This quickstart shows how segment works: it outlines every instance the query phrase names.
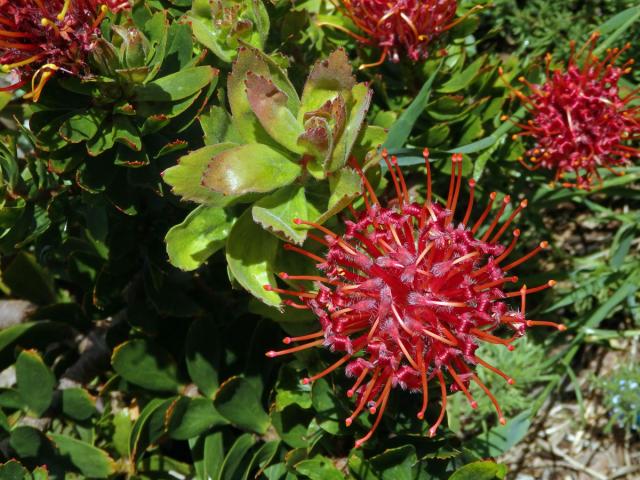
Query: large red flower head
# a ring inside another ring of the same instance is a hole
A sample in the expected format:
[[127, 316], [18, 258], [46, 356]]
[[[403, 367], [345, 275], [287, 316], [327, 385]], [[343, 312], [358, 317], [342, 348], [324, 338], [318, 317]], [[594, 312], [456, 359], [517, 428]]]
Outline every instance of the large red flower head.
[[129, 7], [129, 0], [0, 0], [0, 69], [4, 72], [16, 71], [20, 78], [19, 82], [2, 90], [16, 89], [32, 81], [32, 91], [30, 95], [37, 101], [42, 89], [49, 78], [59, 70], [75, 75], [82, 74], [86, 69], [86, 57], [99, 30], [99, 26], [108, 11], [116, 12]]
[[628, 144], [640, 138], [640, 108], [629, 104], [639, 98], [637, 90], [621, 96], [620, 79], [630, 71], [631, 60], [617, 67], [618, 58], [631, 46], [607, 50], [606, 58], [600, 59], [593, 53], [599, 35], [594, 34], [580, 51], [576, 52], [573, 43], [571, 57], [565, 69], [550, 70], [551, 56], [546, 57], [547, 76], [544, 85], [534, 85], [521, 78], [531, 91], [529, 96], [512, 89], [532, 116], [527, 124], [517, 124], [523, 129], [518, 135], [531, 136], [536, 145], [526, 152], [527, 159], [519, 159], [530, 170], [541, 168], [555, 170], [555, 181], [563, 179], [567, 173], [573, 173], [576, 179], [570, 182], [563, 181], [563, 186], [589, 189], [592, 185], [594, 177], [600, 179], [597, 168], [604, 168], [616, 174], [622, 174], [616, 167], [627, 165], [631, 157], [640, 157], [640, 151]]
[[458, 22], [451, 21], [455, 15], [457, 7], [457, 0], [399, 0], [392, 2], [385, 0], [341, 0], [341, 9], [361, 31], [362, 35], [355, 36], [360, 42], [380, 47], [383, 53], [379, 62], [370, 66], [380, 65], [388, 55], [393, 62], [398, 62], [403, 55], [407, 55], [413, 62], [428, 56], [427, 48], [439, 35], [448, 30]]
[[429, 430], [432, 437], [444, 418], [448, 384], [450, 391], [462, 391], [474, 408], [476, 404], [469, 390], [471, 381], [480, 387], [494, 403], [500, 422], [504, 421], [498, 402], [474, 372], [478, 364], [513, 382], [508, 376], [477, 356], [476, 349], [483, 342], [500, 344], [512, 350], [512, 344], [529, 326], [544, 325], [565, 329], [559, 324], [525, 318], [527, 295], [553, 286], [553, 281], [534, 287], [508, 288], [519, 280], [511, 273], [515, 268], [547, 247], [546, 241], [519, 259], [509, 259], [520, 233], [516, 229], [507, 248], [499, 242], [526, 204], [524, 200], [500, 222], [511, 200], [508, 196], [503, 199], [497, 212], [489, 219], [496, 194], [492, 192], [488, 205], [475, 221], [471, 221], [475, 183], [470, 181], [470, 197], [461, 220], [454, 221], [462, 184], [462, 157], [453, 156], [449, 193], [445, 205], [432, 201], [429, 163], [426, 201], [422, 204], [410, 202], [405, 182], [399, 167], [385, 155], [398, 198], [386, 207], [381, 205], [363, 174], [362, 178], [366, 189], [363, 212], [349, 208], [354, 219], [345, 221], [345, 234], [339, 235], [320, 225], [300, 220], [295, 222], [319, 229], [325, 237], [309, 234], [310, 239], [327, 246], [324, 258], [290, 245], [286, 247], [314, 259], [323, 276], [297, 276], [283, 273], [279, 276], [288, 282], [315, 281], [314, 290], [287, 290], [265, 286], [269, 290], [296, 297], [300, 302], [286, 301], [289, 306], [312, 310], [322, 326], [318, 332], [300, 337], [285, 339], [285, 343], [310, 341], [298, 346], [266, 355], [272, 357], [322, 345], [342, 354], [342, 358], [325, 370], [302, 381], [309, 383], [344, 365], [347, 375], [356, 379], [348, 395], [357, 397], [355, 411], [346, 421], [348, 426], [366, 408], [377, 417], [370, 432], [355, 443], [357, 447], [370, 438], [380, 421], [391, 391], [395, 387], [422, 393], [422, 404], [417, 417], [423, 419], [428, 401], [428, 384], [433, 381], [441, 387], [442, 405], [439, 417]]

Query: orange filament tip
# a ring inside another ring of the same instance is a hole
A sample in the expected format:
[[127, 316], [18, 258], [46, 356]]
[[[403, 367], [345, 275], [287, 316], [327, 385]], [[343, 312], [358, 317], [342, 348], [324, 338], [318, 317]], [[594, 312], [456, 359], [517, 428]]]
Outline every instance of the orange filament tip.
[[350, 417], [345, 420], [345, 424], [348, 428], [349, 427], [352, 425], [353, 421], [354, 420]]
[[476, 409], [478, 408], [478, 404], [475, 400], [471, 402], [470, 405], [472, 409]]
[[505, 418], [504, 417], [500, 417], [499, 419], [499, 423], [502, 425], [506, 425], [506, 423], [507, 423]]

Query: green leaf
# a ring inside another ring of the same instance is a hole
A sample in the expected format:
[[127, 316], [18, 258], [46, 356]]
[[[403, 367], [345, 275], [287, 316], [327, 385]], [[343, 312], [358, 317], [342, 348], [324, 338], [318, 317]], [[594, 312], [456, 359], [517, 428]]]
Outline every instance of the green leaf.
[[247, 143], [259, 143], [270, 144], [274, 143], [253, 112], [247, 96], [245, 81], [249, 72], [266, 77], [274, 83], [287, 97], [287, 106], [290, 111], [297, 114], [300, 103], [296, 92], [286, 75], [277, 65], [264, 54], [258, 50], [244, 45], [238, 51], [238, 56], [233, 65], [232, 71], [228, 78], [228, 97], [232, 115], [233, 123], [236, 129]]
[[486, 60], [486, 56], [481, 56], [465, 69], [455, 75], [438, 89], [438, 92], [443, 93], [455, 93], [468, 87], [476, 78]]
[[[276, 440], [272, 440], [267, 442], [256, 452], [244, 474], [243, 480], [248, 480], [251, 478], [260, 478], [259, 475], [274, 459], [280, 447], [280, 441]], [[250, 475], [258, 468], [259, 472], [252, 476]]]
[[259, 144], [247, 144], [228, 149], [218, 154], [210, 161], [209, 165], [202, 178], [202, 184], [206, 187], [226, 195], [239, 195], [253, 192], [264, 193], [292, 183], [302, 172], [301, 166], [267, 145]]
[[193, 33], [196, 39], [203, 45], [214, 53], [218, 57], [225, 62], [232, 62], [234, 51], [222, 47], [219, 37], [217, 28], [213, 25], [211, 21], [206, 19], [190, 15], [186, 17], [192, 27]]
[[417, 462], [417, 457], [415, 447], [411, 445], [406, 445], [398, 448], [389, 449], [382, 453], [371, 458], [370, 462], [373, 468], [382, 480], [413, 480], [412, 468]]
[[106, 452], [89, 444], [65, 435], [50, 433], [48, 435], [55, 445], [62, 456], [68, 457], [72, 464], [86, 477], [99, 479], [106, 478], [115, 473], [116, 469], [115, 463]]
[[237, 197], [224, 195], [207, 188], [202, 185], [202, 178], [211, 160], [220, 153], [238, 146], [229, 142], [205, 147], [194, 151], [180, 158], [178, 164], [169, 168], [163, 172], [163, 178], [165, 182], [171, 186], [174, 194], [181, 196], [183, 200], [195, 202], [217, 207], [223, 207], [228, 205], [234, 201]]
[[283, 365], [279, 371], [278, 379], [275, 390], [275, 410], [280, 411], [291, 405], [297, 405], [304, 409], [309, 409], [312, 405], [312, 401], [310, 393], [311, 390], [309, 385], [303, 385], [300, 381], [300, 377], [299, 373], [288, 365]]
[[31, 413], [37, 417], [41, 416], [49, 407], [53, 398], [53, 392], [56, 382], [56, 378], [37, 352], [33, 350], [24, 350], [19, 355], [15, 365], [16, 372], [17, 388], [20, 396]]
[[0, 478], [3, 480], [30, 480], [29, 473], [17, 460], [11, 460], [5, 463], [0, 464]]
[[325, 212], [314, 221], [321, 224], [345, 208], [362, 193], [362, 181], [359, 175], [356, 171], [349, 168], [343, 168], [334, 175], [329, 178], [329, 187], [330, 195]]
[[200, 124], [204, 134], [205, 145], [214, 145], [220, 143], [242, 143], [242, 136], [235, 128], [227, 111], [221, 107], [212, 105], [209, 111], [199, 116]]
[[345, 50], [341, 48], [331, 53], [326, 60], [320, 60], [316, 62], [309, 76], [304, 88], [301, 102], [301, 106], [298, 116], [298, 120], [302, 122], [306, 113], [320, 109], [327, 101], [332, 100], [340, 94], [344, 98], [348, 98], [356, 83], [352, 68]]
[[171, 438], [178, 440], [185, 440], [196, 437], [208, 429], [216, 426], [225, 425], [228, 423], [215, 409], [211, 399], [203, 398], [198, 398], [180, 397], [172, 407], [170, 411], [169, 423], [166, 429], [169, 431]]
[[32, 472], [33, 480], [48, 480], [49, 478], [49, 473], [46, 466], [40, 466], [35, 468]]
[[481, 150], [491, 147], [507, 134], [514, 126], [514, 120], [520, 119], [526, 111], [524, 107], [521, 107], [511, 118], [507, 120], [490, 135], [484, 138], [463, 146], [457, 147], [446, 152], [449, 153], [457, 153], [466, 154], [475, 153]]
[[197, 66], [188, 68], [138, 87], [134, 90], [134, 94], [137, 101], [163, 102], [175, 101], [187, 98], [195, 94], [212, 83], [217, 81], [219, 70], [208, 66]]
[[150, 390], [159, 391], [177, 391], [180, 384], [177, 378], [177, 367], [174, 360], [167, 351], [145, 339], [136, 339], [122, 343], [115, 348], [111, 359], [114, 370], [126, 380], [134, 384]]
[[88, 419], [92, 416], [97, 413], [95, 406], [95, 399], [85, 390], [81, 388], [70, 388], [62, 391], [62, 407], [63, 413], [74, 420], [83, 421]]
[[607, 49], [637, 21], [640, 19], [640, 6], [634, 6], [619, 13], [598, 27], [595, 31], [602, 33], [602, 40], [594, 50], [594, 55], [599, 55]]
[[341, 168], [346, 164], [363, 127], [366, 115], [369, 109], [373, 92], [367, 85], [362, 83], [354, 86], [351, 91], [352, 95], [352, 104], [349, 113], [348, 120], [340, 137], [335, 145], [333, 153], [329, 162], [324, 169], [328, 172], [333, 172]]
[[294, 466], [297, 472], [308, 477], [312, 480], [345, 480], [344, 476], [329, 459], [321, 455], [317, 455], [310, 459], [301, 461]]
[[432, 90], [432, 86], [444, 62], [444, 58], [435, 70], [427, 80], [416, 97], [389, 130], [388, 137], [383, 146], [388, 149], [397, 149], [404, 146], [410, 135], [416, 122], [427, 106]]
[[532, 414], [527, 410], [508, 421], [506, 425], [499, 425], [492, 428], [485, 433], [477, 436], [468, 444], [484, 456], [489, 457], [496, 457], [505, 453], [512, 448], [525, 437], [531, 424], [530, 415]]
[[279, 244], [277, 238], [267, 232], [253, 221], [250, 210], [246, 210], [234, 225], [227, 240], [226, 253], [227, 262], [232, 275], [243, 287], [260, 300], [270, 306], [280, 306], [280, 297], [274, 292], [265, 290], [264, 285], [276, 286], [276, 281], [273, 272], [273, 267]]
[[92, 109], [81, 111], [68, 118], [60, 127], [59, 134], [66, 140], [71, 143], [78, 143], [91, 140], [99, 131], [102, 123], [107, 116], [107, 112], [101, 109], [93, 108]]
[[2, 273], [3, 281], [10, 289], [13, 296], [19, 298], [26, 299], [39, 304], [55, 303], [56, 296], [53, 284], [53, 280], [48, 272], [38, 264], [34, 256], [21, 250]]
[[245, 378], [236, 376], [228, 379], [220, 386], [214, 397], [214, 405], [220, 414], [236, 427], [263, 435], [267, 430], [270, 424], [270, 420], [261, 403], [259, 395], [251, 383]]
[[504, 479], [508, 470], [505, 465], [500, 464], [490, 461], [478, 461], [466, 465], [457, 470], [451, 476], [448, 480], [483, 480]]
[[186, 271], [195, 270], [201, 265], [214, 253], [223, 247], [233, 224], [234, 220], [223, 208], [200, 205], [188, 215], [184, 221], [170, 229], [165, 238], [166, 246], [170, 262], [175, 266]]
[[243, 473], [250, 460], [248, 456], [249, 450], [252, 448], [256, 441], [251, 434], [243, 434], [235, 441], [225, 459], [218, 478], [220, 480], [237, 480], [243, 476]]
[[46, 451], [47, 447], [51, 448], [50, 442], [44, 434], [35, 428], [28, 426], [16, 426], [11, 432], [9, 442], [12, 449], [22, 458], [41, 458], [47, 453]]
[[286, 407], [280, 411], [271, 411], [271, 421], [275, 430], [280, 438], [289, 446], [295, 448], [307, 448], [309, 445], [309, 425], [313, 418], [313, 413], [309, 410], [305, 410], [294, 404]]
[[203, 477], [206, 479], [218, 479], [223, 465], [225, 450], [223, 440], [223, 432], [219, 431], [208, 435], [205, 439], [204, 444], [204, 473]]
[[304, 219], [308, 219], [307, 201], [305, 195], [304, 187], [300, 185], [291, 185], [280, 189], [256, 202], [252, 208], [252, 214], [253, 220], [261, 225], [267, 230], [287, 240], [301, 245], [305, 241], [307, 232], [306, 228], [301, 228], [292, 221], [297, 218]]
[[144, 408], [135, 422], [131, 430], [128, 443], [129, 457], [134, 465], [147, 448], [159, 439], [165, 432], [165, 419], [168, 411], [178, 397], [172, 397], [167, 399], [155, 398], [151, 399]]
[[203, 394], [209, 397], [213, 397], [219, 385], [218, 378], [218, 369], [220, 361], [220, 344], [218, 336], [219, 332], [213, 323], [209, 319], [203, 318], [194, 320], [188, 332], [186, 340], [186, 361], [187, 369], [192, 380], [198, 387]]
[[276, 87], [272, 81], [265, 77], [248, 71], [245, 82], [247, 98], [252, 110], [267, 133], [278, 143], [290, 151], [299, 154], [303, 153], [305, 149], [298, 144], [298, 138], [305, 130], [287, 106], [288, 98], [286, 94]]

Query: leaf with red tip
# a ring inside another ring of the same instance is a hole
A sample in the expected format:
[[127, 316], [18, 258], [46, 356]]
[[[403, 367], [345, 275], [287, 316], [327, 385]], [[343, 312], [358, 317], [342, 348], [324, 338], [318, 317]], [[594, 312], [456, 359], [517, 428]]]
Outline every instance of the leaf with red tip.
[[318, 61], [314, 66], [305, 85], [301, 102], [301, 109], [298, 117], [301, 120], [304, 113], [319, 109], [324, 103], [340, 94], [346, 97], [349, 96], [351, 91], [356, 84], [352, 68], [347, 55], [343, 49], [339, 49], [330, 54], [327, 59]]
[[325, 165], [326, 172], [333, 172], [343, 167], [347, 162], [353, 148], [364, 124], [365, 118], [371, 102], [373, 91], [364, 84], [358, 84], [352, 90], [352, 101], [347, 122], [338, 139], [330, 160]]
[[248, 72], [245, 82], [246, 86], [247, 98], [252, 109], [262, 126], [275, 141], [292, 152], [303, 153], [304, 149], [298, 144], [297, 140], [304, 130], [287, 106], [288, 97], [270, 80], [263, 76]]
[[299, 108], [300, 102], [297, 94], [283, 70], [263, 53], [248, 46], [244, 46], [238, 50], [238, 56], [233, 65], [232, 71], [228, 78], [228, 97], [234, 125], [246, 142], [255, 142], [269, 144], [275, 143], [262, 126], [251, 108], [248, 98], [245, 81], [249, 72], [263, 76], [273, 82], [277, 88], [287, 95], [287, 108], [296, 115]]

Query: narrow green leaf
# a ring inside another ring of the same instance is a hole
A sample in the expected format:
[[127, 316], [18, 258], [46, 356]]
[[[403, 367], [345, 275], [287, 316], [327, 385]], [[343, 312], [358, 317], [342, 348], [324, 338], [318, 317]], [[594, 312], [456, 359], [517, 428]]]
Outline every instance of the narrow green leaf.
[[218, 478], [220, 480], [237, 480], [242, 477], [242, 475], [250, 459], [248, 455], [250, 449], [252, 448], [256, 441], [251, 434], [243, 434], [235, 441], [225, 459]]
[[416, 122], [427, 106], [432, 90], [433, 84], [444, 62], [444, 58], [439, 64], [437, 68], [427, 80], [416, 97], [389, 130], [388, 137], [383, 146], [388, 149], [396, 149], [404, 146], [410, 135]]
[[594, 50], [594, 55], [599, 55], [607, 49], [637, 21], [640, 19], [640, 6], [634, 6], [619, 13], [598, 27], [595, 31], [596, 31], [602, 34], [601, 41]]

